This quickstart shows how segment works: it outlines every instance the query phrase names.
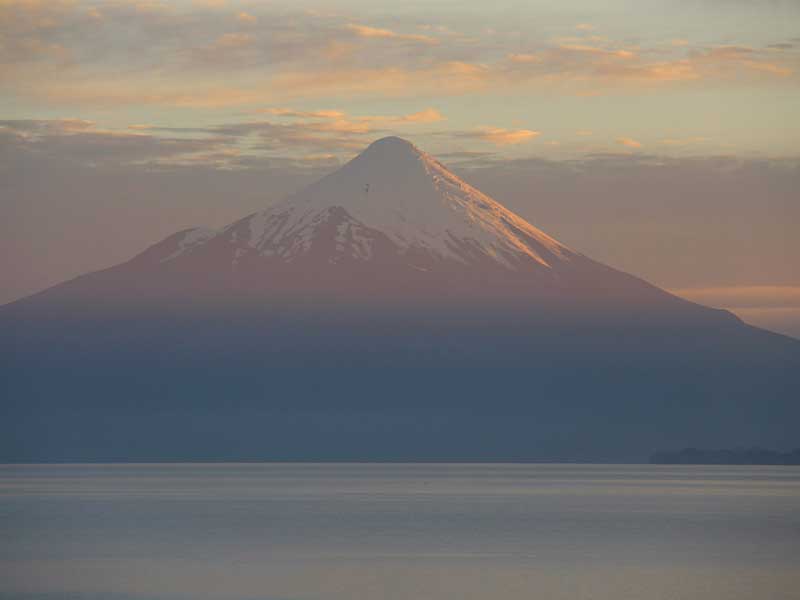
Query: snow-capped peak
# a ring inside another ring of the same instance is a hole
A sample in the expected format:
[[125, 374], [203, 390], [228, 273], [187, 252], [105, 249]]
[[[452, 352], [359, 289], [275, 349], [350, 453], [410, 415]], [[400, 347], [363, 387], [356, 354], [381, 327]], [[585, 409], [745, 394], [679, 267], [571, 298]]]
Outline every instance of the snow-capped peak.
[[454, 260], [464, 264], [488, 260], [512, 269], [524, 262], [548, 268], [555, 262], [571, 260], [575, 253], [456, 176], [435, 159], [409, 142], [397, 137], [386, 137], [373, 142], [366, 150], [335, 172], [267, 209], [232, 224], [220, 231], [237, 249], [236, 260], [243, 255], [254, 253], [290, 262], [309, 253], [315, 245], [321, 246], [320, 235], [324, 229], [334, 238], [327, 245], [331, 253], [329, 262], [336, 262], [342, 254], [358, 260], [369, 260], [378, 240], [389, 240], [398, 255], [425, 255], [435, 260]]

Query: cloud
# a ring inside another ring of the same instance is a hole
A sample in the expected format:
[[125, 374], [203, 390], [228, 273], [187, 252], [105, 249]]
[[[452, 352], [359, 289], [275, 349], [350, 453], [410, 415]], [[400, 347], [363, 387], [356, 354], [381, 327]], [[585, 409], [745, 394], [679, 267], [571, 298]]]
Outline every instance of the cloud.
[[373, 116], [355, 117], [356, 120], [376, 123], [391, 124], [405, 124], [428, 123], [439, 122], [445, 120], [445, 117], [437, 110], [433, 108], [428, 108], [418, 112], [405, 115], [393, 116]]
[[262, 149], [266, 148], [285, 151], [292, 148], [304, 148], [316, 151], [350, 152], [363, 148], [367, 141], [365, 137], [380, 131], [392, 131], [386, 128], [410, 126], [441, 121], [445, 118], [437, 109], [429, 108], [413, 113], [402, 115], [358, 116], [349, 115], [343, 111], [330, 109], [318, 110], [300, 110], [289, 108], [266, 108], [256, 111], [263, 114], [270, 114], [292, 120], [291, 122], [255, 121], [234, 123], [207, 128], [199, 131], [212, 135], [225, 135], [243, 138], [258, 136]]
[[437, 153], [437, 156], [443, 158], [451, 158], [457, 160], [464, 160], [487, 159], [495, 156], [495, 152], [477, 151], [455, 151], [451, 152]]
[[197, 47], [190, 50], [191, 62], [205, 66], [212, 64], [229, 64], [233, 63], [240, 68], [245, 63], [251, 62], [256, 59], [255, 48], [255, 38], [251, 33], [235, 32], [230, 32], [218, 36], [212, 43], [205, 46]]
[[731, 77], [742, 71], [759, 72], [783, 78], [791, 76], [795, 71], [791, 66], [777, 63], [762, 52], [750, 47], [725, 45], [696, 51], [690, 54], [689, 60], [695, 65], [698, 70], [711, 71], [722, 77]]
[[0, 121], [0, 133], [5, 131], [18, 134], [6, 142], [14, 146], [17, 151], [33, 153], [83, 164], [121, 164], [132, 161], [142, 161], [205, 152], [218, 152], [234, 143], [233, 138], [217, 135], [200, 138], [182, 138], [158, 136], [152, 133], [103, 130], [95, 127], [95, 123], [78, 119], [59, 119], [55, 120], [10, 120]]
[[758, 285], [760, 286], [733, 285], [726, 286], [691, 288], [680, 288], [669, 290], [674, 294], [700, 304], [729, 310], [745, 321], [752, 324], [800, 338], [800, 286]]
[[231, 48], [240, 48], [250, 46], [253, 44], [254, 39], [252, 35], [245, 33], [227, 33], [218, 37], [212, 46], [212, 48], [222, 49]]
[[448, 134], [456, 137], [477, 139], [489, 142], [498, 146], [513, 145], [531, 141], [542, 134], [541, 132], [525, 129], [509, 129], [485, 126], [471, 131], [452, 132]]
[[65, 118], [61, 119], [30, 119], [8, 120], [0, 120], [0, 127], [16, 131], [35, 134], [58, 133], [66, 133], [87, 130], [92, 128], [95, 124], [93, 121], [70, 118]]
[[764, 78], [784, 79], [795, 74], [798, 58], [766, 48], [758, 49], [740, 46], [720, 46], [682, 50], [680, 45], [666, 52], [673, 55], [680, 53], [685, 55], [662, 58], [663, 52], [652, 48], [633, 47], [593, 37], [594, 44], [586, 44], [586, 38], [562, 38], [553, 45], [546, 45], [533, 52], [518, 52], [506, 56], [505, 72], [500, 64], [492, 67], [493, 77], [501, 76], [503, 81], [511, 85], [523, 85], [540, 83], [561, 84], [567, 87], [593, 87], [580, 90], [581, 95], [601, 93], [604, 87], [619, 93], [621, 84], [630, 87], [674, 84], [698, 81], [740, 82], [744, 80], [755, 83]]
[[636, 54], [628, 50], [622, 49], [609, 49], [581, 44], [562, 44], [558, 46], [558, 50], [569, 52], [593, 54], [599, 56], [612, 57], [628, 59], [635, 58]]
[[238, 22], [247, 25], [252, 25], [258, 23], [258, 17], [243, 11], [238, 13], [236, 17]]
[[437, 44], [438, 40], [427, 35], [415, 34], [402, 34], [391, 30], [355, 24], [347, 24], [347, 29], [353, 32], [356, 36], [365, 38], [391, 39], [409, 41], [427, 44]]
[[444, 120], [444, 116], [437, 110], [433, 108], [428, 108], [415, 113], [405, 115], [387, 116], [349, 116], [344, 111], [331, 109], [323, 110], [306, 111], [283, 108], [267, 108], [254, 111], [256, 113], [270, 114], [283, 117], [310, 119], [333, 119], [341, 121], [402, 124], [407, 123], [430, 123]]
[[355, 124], [338, 120], [309, 122], [305, 121], [290, 123], [277, 123], [270, 121], [253, 121], [225, 124], [207, 128], [201, 131], [209, 135], [226, 136], [242, 139], [256, 136], [258, 141], [257, 148], [280, 150], [283, 157], [291, 154], [293, 148], [303, 148], [315, 151], [330, 150], [340, 151], [357, 149], [364, 145], [361, 136], [369, 132], [370, 128], [365, 124]]
[[533, 54], [526, 54], [511, 54], [507, 57], [511, 62], [516, 63], [528, 64], [533, 63], [543, 63], [543, 57]]
[[430, 62], [419, 68], [393, 67], [324, 69], [280, 73], [271, 82], [270, 89], [286, 97], [299, 98], [316, 97], [328, 94], [358, 94], [365, 98], [376, 97], [412, 97], [431, 94], [442, 95], [456, 95], [482, 90], [491, 82], [492, 71], [485, 65], [461, 61]]
[[[267, 3], [228, 3], [222, 11], [188, 3], [115, 0], [110, 2], [5, 0], [0, 5], [0, 74], [6, 83], [4, 96], [19, 102], [34, 101], [49, 107], [60, 104], [113, 107], [136, 104], [210, 108], [244, 105], [297, 103], [304, 98], [333, 95], [360, 99], [493, 93], [501, 89], [520, 93], [541, 90], [551, 94], [588, 95], [632, 93], [655, 86], [724, 85], [764, 85], [797, 77], [800, 59], [787, 40], [764, 47], [671, 45], [662, 41], [637, 44], [590, 35], [590, 24], [567, 25], [569, 37], [520, 44], [500, 35], [478, 37], [453, 33], [446, 25], [427, 25], [418, 18], [394, 15], [385, 28], [353, 22], [355, 15], [342, 12], [320, 15]], [[447, 44], [437, 42], [446, 34]]]
[[634, 139], [627, 137], [620, 137], [615, 141], [619, 144], [631, 148], [641, 148], [642, 144], [638, 141]]
[[770, 309], [793, 308], [800, 309], [800, 286], [754, 285], [741, 285], [737, 286], [726, 286], [691, 288], [680, 288], [669, 290], [673, 293], [692, 301], [711, 306], [740, 309]]
[[196, 127], [166, 127], [150, 124], [130, 124], [123, 130], [106, 130], [98, 128], [94, 122], [79, 119], [27, 120], [0, 120], [0, 141], [6, 149], [13, 147], [22, 152], [33, 152], [85, 164], [122, 165], [133, 162], [166, 165], [215, 164], [241, 167], [269, 157], [273, 161], [283, 159], [308, 163], [308, 156], [341, 156], [361, 149], [367, 145], [369, 138], [382, 128], [403, 127], [440, 121], [445, 119], [438, 110], [431, 108], [402, 115], [351, 116], [342, 111], [332, 110], [305, 111], [288, 108], [265, 108], [258, 112], [274, 115], [291, 122], [265, 120], [243, 121]]
[[433, 31], [445, 35], [454, 35], [457, 33], [449, 27], [445, 25], [437, 24], [419, 24], [418, 28], [425, 31]]
[[0, 154], [46, 158], [62, 163], [94, 167], [127, 168], [136, 165], [158, 168], [201, 166], [208, 168], [263, 168], [266, 160], [272, 166], [284, 162], [293, 168], [313, 163], [318, 166], [364, 148], [370, 140], [363, 138], [372, 132], [372, 124], [367, 122], [351, 122], [343, 119], [330, 118], [319, 120], [301, 120], [290, 123], [278, 123], [270, 121], [252, 121], [223, 124], [206, 127], [162, 127], [150, 124], [130, 125], [123, 131], [98, 129], [93, 122], [76, 119], [42, 120], [0, 120]]
[[314, 119], [320, 118], [327, 119], [331, 118], [336, 119], [346, 118], [346, 114], [342, 111], [336, 110], [327, 110], [305, 111], [283, 108], [266, 108], [253, 111], [256, 113], [270, 114], [283, 117]]
[[661, 140], [660, 143], [665, 145], [672, 146], [686, 146], [704, 143], [710, 141], [710, 138], [698, 136], [691, 136], [693, 137], [677, 138], [666, 138]]

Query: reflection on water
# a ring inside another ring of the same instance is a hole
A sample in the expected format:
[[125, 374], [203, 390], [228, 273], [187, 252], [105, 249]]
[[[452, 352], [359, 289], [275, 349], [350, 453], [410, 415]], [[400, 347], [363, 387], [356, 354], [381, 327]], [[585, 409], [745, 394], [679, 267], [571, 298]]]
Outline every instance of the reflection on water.
[[800, 467], [744, 467], [553, 465], [221, 464], [217, 465], [94, 465], [0, 466], [0, 598], [28, 600], [148, 600], [202, 598], [255, 600], [560, 599], [795, 599], [800, 588]]

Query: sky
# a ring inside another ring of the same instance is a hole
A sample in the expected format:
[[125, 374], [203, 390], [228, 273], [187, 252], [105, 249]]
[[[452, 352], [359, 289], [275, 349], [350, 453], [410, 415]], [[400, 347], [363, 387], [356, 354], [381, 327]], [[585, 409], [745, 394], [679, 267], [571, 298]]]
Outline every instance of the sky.
[[123, 261], [182, 227], [225, 225], [332, 171], [378, 137], [398, 134], [439, 158], [461, 176], [557, 238], [584, 253], [697, 301], [734, 310], [748, 321], [800, 337], [800, 243], [794, 226], [800, 219], [800, 4], [794, 0], [612, 0], [518, 1], [434, 0], [404, 2], [333, 0], [311, 2], [266, 0], [0, 0], [0, 256], [0, 302], [7, 302], [79, 274]]

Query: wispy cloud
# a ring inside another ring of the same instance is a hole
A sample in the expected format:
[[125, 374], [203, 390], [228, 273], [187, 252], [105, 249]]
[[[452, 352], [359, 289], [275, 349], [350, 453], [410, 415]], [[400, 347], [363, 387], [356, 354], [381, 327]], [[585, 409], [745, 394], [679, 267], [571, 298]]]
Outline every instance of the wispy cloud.
[[373, 116], [355, 117], [356, 120], [377, 123], [406, 124], [431, 123], [443, 121], [445, 118], [439, 111], [433, 108], [428, 108], [417, 112], [405, 115], [393, 116]]
[[437, 44], [438, 40], [428, 35], [414, 34], [406, 34], [400, 33], [387, 29], [373, 27], [351, 23], [345, 27], [359, 37], [383, 39], [400, 40], [429, 44]]
[[725, 286], [690, 288], [680, 288], [669, 290], [674, 294], [700, 304], [729, 310], [745, 321], [754, 325], [800, 337], [800, 286], [756, 285], [733, 285]]
[[800, 309], [800, 286], [758, 285], [736, 285], [732, 286], [724, 286], [689, 288], [678, 288], [670, 291], [675, 294], [693, 301], [710, 306], [739, 309], [744, 308], [795, 308]]
[[252, 14], [242, 11], [236, 14], [237, 22], [247, 25], [252, 25], [258, 23], [258, 17]]
[[449, 133], [454, 137], [469, 138], [476, 139], [492, 143], [498, 146], [513, 145], [519, 144], [531, 141], [541, 135], [541, 132], [527, 129], [509, 129], [485, 126], [469, 131], [462, 131]]
[[338, 110], [321, 110], [307, 111], [285, 108], [264, 108], [253, 111], [254, 113], [269, 114], [277, 116], [294, 118], [315, 119], [321, 118], [324, 119], [341, 119], [347, 116], [345, 112]]
[[352, 14], [314, 14], [304, 10], [279, 9], [268, 3], [228, 4], [210, 7], [180, 3], [119, 0], [108, 2], [5, 0], [0, 6], [0, 71], [17, 97], [50, 105], [67, 104], [122, 106], [128, 104], [170, 105], [208, 108], [262, 103], [293, 102], [306, 96], [344, 95], [366, 99], [377, 96], [397, 98], [418, 95], [492, 94], [497, 89], [588, 95], [628, 93], [655, 86], [762, 85], [777, 81], [796, 81], [800, 57], [792, 41], [778, 41], [760, 48], [737, 45], [702, 46], [683, 39], [632, 42], [596, 35], [590, 23], [567, 26], [565, 36], [526, 44], [501, 35], [481, 36], [460, 35], [444, 24], [428, 25], [406, 18], [384, 18], [380, 26], [355, 22]]
[[0, 127], [20, 132], [34, 134], [61, 133], [70, 133], [88, 130], [94, 127], [95, 123], [89, 120], [70, 118], [64, 118], [60, 119], [30, 119], [8, 120], [0, 120]]
[[628, 137], [619, 137], [616, 141], [617, 143], [626, 147], [633, 148], [641, 148], [642, 144], [638, 141], [632, 138]]
[[430, 107], [417, 112], [398, 115], [350, 115], [344, 111], [333, 109], [312, 110], [310, 111], [287, 108], [266, 108], [253, 111], [257, 114], [268, 114], [286, 118], [323, 121], [312, 125], [321, 130], [328, 130], [349, 131], [357, 133], [365, 133], [372, 131], [374, 127], [423, 124], [444, 121], [445, 117], [436, 109]]
[[706, 137], [698, 136], [690, 136], [692, 137], [674, 138], [666, 138], [661, 140], [660, 143], [669, 146], [688, 146], [692, 145], [701, 144], [710, 141], [710, 138]]
[[12, 142], [19, 150], [36, 152], [41, 155], [66, 158], [77, 163], [94, 164], [102, 163], [115, 164], [198, 153], [219, 152], [226, 148], [230, 149], [234, 140], [228, 136], [214, 135], [197, 138], [160, 136], [146, 130], [118, 131], [99, 129], [92, 122], [76, 119], [11, 121], [0, 121], [0, 131], [16, 132], [17, 136]]

